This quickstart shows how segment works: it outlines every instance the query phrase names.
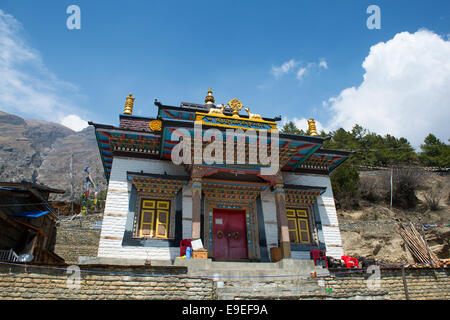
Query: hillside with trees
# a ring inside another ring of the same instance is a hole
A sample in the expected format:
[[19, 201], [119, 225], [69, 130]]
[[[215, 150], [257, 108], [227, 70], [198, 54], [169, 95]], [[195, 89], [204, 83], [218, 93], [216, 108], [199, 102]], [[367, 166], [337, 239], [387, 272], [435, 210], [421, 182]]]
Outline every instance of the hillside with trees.
[[[392, 168], [394, 180], [394, 188], [397, 192], [393, 196], [393, 204], [403, 208], [413, 208], [418, 203], [414, 194], [422, 180], [422, 167], [433, 167], [446, 171], [450, 166], [450, 146], [441, 141], [431, 133], [424, 140], [419, 151], [415, 151], [408, 140], [403, 137], [397, 138], [389, 134], [382, 136], [366, 129], [356, 123], [350, 132], [342, 128], [331, 132], [322, 131], [319, 136], [332, 138], [324, 142], [323, 147], [329, 149], [348, 150], [355, 151], [346, 162], [335, 170], [331, 176], [333, 190], [336, 200], [342, 205], [348, 207], [357, 206], [357, 202], [349, 200], [358, 196], [374, 200], [379, 197], [383, 198], [383, 195], [374, 195], [375, 190], [366, 190], [370, 187], [365, 182], [361, 183], [358, 171], [365, 171], [380, 168]], [[297, 128], [293, 122], [286, 122], [280, 131], [287, 133], [310, 135], [308, 131]]]
[[[425, 137], [419, 149], [415, 150], [406, 138], [389, 135], [381, 136], [356, 124], [349, 132], [341, 128], [332, 132], [321, 131], [320, 137], [332, 137], [323, 144], [324, 148], [355, 151], [348, 160], [331, 173], [331, 181], [337, 209], [344, 250], [345, 254], [375, 259], [391, 263], [412, 262], [413, 258], [405, 245], [396, 228], [396, 220], [411, 221], [418, 226], [425, 226], [424, 231], [431, 250], [443, 259], [450, 258], [450, 171], [450, 145], [443, 142], [431, 133]], [[286, 122], [281, 131], [287, 133], [309, 135], [309, 132], [297, 128], [293, 122]]]

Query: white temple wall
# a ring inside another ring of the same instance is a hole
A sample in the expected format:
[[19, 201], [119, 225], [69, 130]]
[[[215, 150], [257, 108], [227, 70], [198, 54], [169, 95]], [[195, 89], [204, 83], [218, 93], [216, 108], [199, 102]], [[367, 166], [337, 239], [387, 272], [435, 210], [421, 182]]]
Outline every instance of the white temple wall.
[[326, 247], [326, 254], [331, 257], [340, 259], [343, 253], [342, 243], [336, 209], [332, 189], [331, 182], [329, 176], [323, 175], [301, 173], [303, 174], [287, 173], [283, 172], [283, 179], [285, 184], [303, 185], [308, 186], [326, 187], [326, 191], [318, 197], [317, 203], [319, 210], [319, 214], [322, 225], [322, 230], [318, 235], [320, 241], [325, 243]]
[[131, 184], [127, 179], [127, 171], [161, 174], [167, 173], [173, 175], [186, 175], [183, 167], [173, 165], [170, 161], [165, 161], [146, 159], [132, 159], [128, 158], [114, 157], [109, 181], [99, 245], [98, 254], [99, 257], [109, 257], [133, 259], [145, 259], [164, 260], [173, 259], [179, 255], [179, 248], [161, 247], [121, 246], [129, 212], [129, 204], [131, 192]]

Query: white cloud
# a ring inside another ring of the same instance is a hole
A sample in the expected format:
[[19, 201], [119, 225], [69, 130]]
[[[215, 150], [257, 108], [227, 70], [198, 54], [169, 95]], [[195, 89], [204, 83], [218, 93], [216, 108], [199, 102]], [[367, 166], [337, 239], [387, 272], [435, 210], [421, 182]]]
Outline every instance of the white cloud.
[[310, 70], [323, 68], [324, 69], [328, 69], [327, 61], [323, 58], [321, 58], [318, 63], [316, 62], [301, 63], [301, 62], [294, 59], [289, 60], [278, 67], [273, 65], [271, 69], [271, 74], [275, 76], [275, 78], [279, 78], [283, 75], [290, 73], [292, 71], [296, 70], [295, 74], [297, 80], [301, 81]]
[[297, 71], [296, 78], [299, 80], [301, 80], [305, 73], [306, 72], [306, 68], [301, 68]]
[[388, 133], [397, 137], [403, 136], [409, 140], [414, 147], [420, 145], [427, 134], [432, 132], [446, 142], [450, 135], [450, 43], [431, 31], [425, 30], [420, 30], [413, 34], [406, 32], [399, 33], [392, 39], [385, 43], [381, 42], [371, 47], [369, 55], [365, 59], [362, 65], [365, 70], [362, 83], [357, 87], [346, 88], [336, 97], [330, 98], [326, 103], [333, 115], [331, 120], [327, 127], [334, 129], [342, 127], [348, 130], [356, 123], [372, 131], [383, 135]]
[[282, 64], [280, 67], [272, 66], [271, 73], [277, 78], [283, 75], [288, 73], [293, 69], [300, 63], [293, 59], [290, 60]]
[[61, 119], [60, 122], [63, 125], [75, 131], [80, 131], [88, 126], [88, 123], [84, 120], [82, 120], [79, 116], [72, 114]]
[[69, 115], [74, 115], [81, 112], [74, 101], [82, 99], [75, 85], [58, 79], [44, 64], [39, 52], [28, 45], [24, 39], [22, 25], [11, 15], [4, 13], [0, 8], [0, 109], [7, 112], [49, 121], [60, 122]]
[[325, 68], [323, 69], [328, 69], [328, 65], [326, 60], [324, 59], [320, 59], [319, 66], [320, 67]]

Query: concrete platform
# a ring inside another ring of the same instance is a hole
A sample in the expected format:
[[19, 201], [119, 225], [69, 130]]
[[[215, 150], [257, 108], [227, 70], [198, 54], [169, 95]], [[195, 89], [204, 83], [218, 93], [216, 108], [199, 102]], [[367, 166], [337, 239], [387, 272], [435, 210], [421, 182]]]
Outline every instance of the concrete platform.
[[222, 280], [226, 280], [233, 281], [247, 279], [254, 279], [275, 280], [308, 278], [313, 271], [319, 276], [324, 276], [329, 274], [328, 270], [320, 266], [315, 266], [312, 260], [305, 260], [283, 259], [277, 262], [236, 262], [214, 261], [211, 259], [186, 259], [164, 260], [131, 259], [102, 257], [79, 257], [78, 263], [81, 265], [104, 265], [137, 266], [153, 266], [168, 267], [172, 266], [179, 267], [186, 267], [188, 276], [211, 278], [217, 281]]
[[315, 266], [313, 260], [304, 260], [284, 259], [276, 263], [240, 262], [231, 262], [213, 261], [210, 259], [177, 259], [173, 262], [175, 266], [186, 266], [188, 269], [188, 275], [195, 276], [212, 278], [215, 280], [233, 280], [259, 278], [269, 280], [295, 278], [306, 278], [310, 276], [311, 272], [315, 272], [319, 276], [324, 276], [329, 274], [328, 270], [319, 266]]

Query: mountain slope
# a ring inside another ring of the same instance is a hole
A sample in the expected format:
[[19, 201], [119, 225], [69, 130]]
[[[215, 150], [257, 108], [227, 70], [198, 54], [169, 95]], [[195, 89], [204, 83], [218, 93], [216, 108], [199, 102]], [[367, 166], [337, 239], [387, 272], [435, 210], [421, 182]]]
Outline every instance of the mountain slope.
[[84, 167], [90, 166], [93, 179], [104, 189], [106, 184], [93, 128], [89, 127], [79, 132], [74, 131], [62, 125], [46, 121], [26, 119], [0, 111], [0, 181], [18, 181], [27, 180], [66, 190], [66, 194], [57, 197], [66, 200], [70, 199], [70, 158], [73, 153], [73, 180], [77, 198], [83, 190], [85, 176]]

